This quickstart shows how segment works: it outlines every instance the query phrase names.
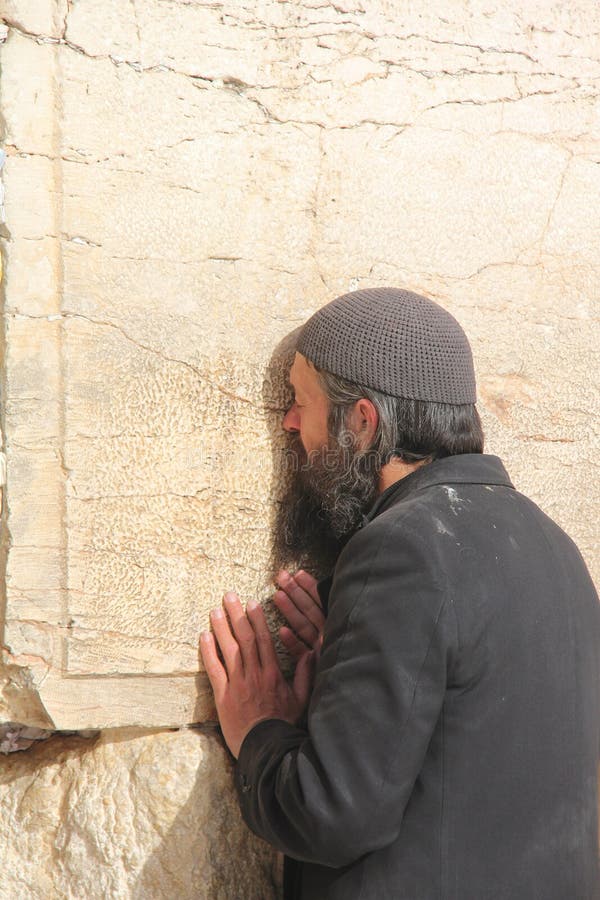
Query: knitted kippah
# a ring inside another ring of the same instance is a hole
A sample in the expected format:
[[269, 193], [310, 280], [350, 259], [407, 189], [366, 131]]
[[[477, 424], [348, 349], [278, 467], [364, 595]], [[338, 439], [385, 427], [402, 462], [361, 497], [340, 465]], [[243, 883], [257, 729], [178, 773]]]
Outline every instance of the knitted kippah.
[[351, 381], [393, 396], [411, 399], [452, 404], [470, 404], [476, 402], [476, 388], [471, 349], [464, 331], [453, 316], [432, 300], [411, 291], [389, 287], [354, 291], [338, 297], [314, 313], [302, 328], [296, 344], [296, 350], [318, 367]]

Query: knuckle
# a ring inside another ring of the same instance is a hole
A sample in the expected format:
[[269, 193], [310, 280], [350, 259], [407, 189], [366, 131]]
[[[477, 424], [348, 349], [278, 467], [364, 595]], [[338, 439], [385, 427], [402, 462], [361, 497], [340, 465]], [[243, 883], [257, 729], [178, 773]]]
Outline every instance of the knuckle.
[[227, 653], [227, 660], [230, 665], [237, 665], [240, 660], [240, 653], [238, 644], [233, 644], [229, 649]]

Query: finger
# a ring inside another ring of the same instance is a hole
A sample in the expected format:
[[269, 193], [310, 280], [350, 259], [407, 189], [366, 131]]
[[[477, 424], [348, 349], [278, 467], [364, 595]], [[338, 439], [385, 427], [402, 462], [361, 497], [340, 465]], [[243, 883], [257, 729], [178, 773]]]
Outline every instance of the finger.
[[259, 660], [254, 629], [244, 612], [238, 596], [232, 592], [227, 592], [224, 596], [224, 604], [232, 627], [233, 633], [239, 647], [245, 672], [259, 667]]
[[220, 699], [227, 685], [227, 675], [223, 666], [218, 657], [214, 636], [208, 630], [201, 633], [200, 642], [200, 648], [202, 661], [217, 701]]
[[320, 597], [317, 588], [317, 580], [304, 570], [299, 569], [292, 576], [302, 589], [306, 591], [318, 606], [322, 608]]
[[319, 632], [318, 628], [308, 619], [304, 613], [299, 610], [289, 597], [287, 593], [280, 589], [274, 594], [273, 601], [297, 635], [310, 646], [317, 640]]
[[298, 659], [310, 651], [309, 647], [295, 635], [293, 631], [285, 626], [282, 626], [279, 630], [279, 635], [283, 644], [287, 650], [294, 658]]
[[278, 668], [279, 666], [273, 642], [265, 617], [264, 612], [261, 605], [252, 599], [247, 604], [247, 613], [255, 635], [261, 666], [265, 668], [276, 666]]
[[243, 674], [243, 665], [239, 646], [231, 631], [225, 612], [222, 607], [217, 607], [210, 612], [210, 619], [215, 637], [223, 657], [228, 678], [230, 680], [234, 677], [238, 677]]
[[290, 598], [294, 604], [314, 626], [318, 631], [322, 628], [324, 621], [324, 616], [320, 605], [314, 600], [313, 596], [297, 583], [296, 579], [283, 570], [278, 577], [277, 582], [279, 586]]

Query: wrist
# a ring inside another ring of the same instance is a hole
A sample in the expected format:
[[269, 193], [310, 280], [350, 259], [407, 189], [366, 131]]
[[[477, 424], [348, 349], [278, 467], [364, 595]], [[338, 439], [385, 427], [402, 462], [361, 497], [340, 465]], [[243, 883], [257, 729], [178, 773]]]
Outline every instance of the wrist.
[[284, 721], [290, 724], [295, 724], [282, 717], [272, 714], [266, 714], [257, 717], [238, 734], [236, 741], [228, 744], [229, 748], [233, 756], [238, 759], [242, 744], [243, 744], [246, 738], [255, 727], [261, 723], [269, 721]]

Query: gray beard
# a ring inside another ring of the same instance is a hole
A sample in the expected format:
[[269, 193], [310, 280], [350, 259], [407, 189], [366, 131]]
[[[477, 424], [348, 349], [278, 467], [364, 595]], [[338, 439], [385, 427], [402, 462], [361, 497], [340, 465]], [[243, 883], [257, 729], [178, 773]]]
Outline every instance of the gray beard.
[[275, 518], [275, 530], [272, 558], [273, 576], [282, 568], [290, 569], [303, 568], [319, 580], [331, 574], [343, 546], [362, 524], [363, 517], [377, 497], [381, 465], [373, 455], [356, 449], [354, 434], [344, 430], [343, 434], [334, 436], [323, 450], [307, 455], [297, 435], [292, 436], [289, 448], [285, 449], [284, 486]]

